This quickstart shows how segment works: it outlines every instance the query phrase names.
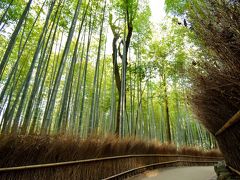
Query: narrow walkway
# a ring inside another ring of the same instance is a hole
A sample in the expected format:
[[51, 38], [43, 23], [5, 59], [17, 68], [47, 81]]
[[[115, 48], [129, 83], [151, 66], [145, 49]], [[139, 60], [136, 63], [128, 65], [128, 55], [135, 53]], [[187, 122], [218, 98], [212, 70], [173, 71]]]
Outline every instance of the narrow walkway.
[[151, 171], [145, 172], [146, 173], [127, 179], [130, 180], [215, 180], [217, 179], [213, 166], [204, 166], [198, 167], [200, 166], [197, 166], [193, 167], [177, 167], [165, 168]]

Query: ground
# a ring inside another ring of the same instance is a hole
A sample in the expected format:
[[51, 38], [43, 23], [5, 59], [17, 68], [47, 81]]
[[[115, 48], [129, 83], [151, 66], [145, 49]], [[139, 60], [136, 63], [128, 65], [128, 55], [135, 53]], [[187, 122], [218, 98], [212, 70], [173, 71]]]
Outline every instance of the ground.
[[151, 171], [145, 172], [146, 173], [127, 179], [130, 180], [175, 180], [216, 180], [216, 174], [215, 174], [213, 166], [207, 166], [201, 167], [197, 166], [199, 167], [177, 167], [165, 168]]

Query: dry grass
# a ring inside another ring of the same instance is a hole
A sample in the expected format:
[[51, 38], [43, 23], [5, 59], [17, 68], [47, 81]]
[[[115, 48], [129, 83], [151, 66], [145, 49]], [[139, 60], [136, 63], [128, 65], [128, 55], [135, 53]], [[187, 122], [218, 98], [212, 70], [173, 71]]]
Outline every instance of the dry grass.
[[207, 151], [202, 149], [198, 147], [181, 147], [178, 151], [179, 154], [188, 155], [200, 156], [213, 157], [221, 157], [223, 156], [221, 152], [217, 149], [207, 150]]
[[[113, 136], [109, 136], [105, 138], [97, 137], [92, 137], [82, 140], [78, 138], [65, 136], [21, 136], [17, 137], [7, 136], [0, 136], [0, 167], [9, 167], [47, 163], [51, 163], [75, 160], [79, 160], [122, 155], [149, 154], [178, 154], [199, 155], [206, 156], [204, 153], [201, 154], [199, 149], [197, 154], [191, 148], [187, 148], [178, 152], [176, 146], [167, 144], [160, 144], [156, 142], [149, 142], [149, 143], [131, 138], [120, 139]], [[130, 158], [110, 160], [100, 162], [88, 163], [71, 166], [66, 166], [51, 168], [46, 168], [31, 170], [19, 171], [1, 174], [1, 179], [80, 179], [100, 179], [133, 168], [153, 163], [162, 162], [172, 160], [176, 160], [176, 157], [134, 157]], [[210, 155], [214, 157], [217, 155], [213, 153]]]

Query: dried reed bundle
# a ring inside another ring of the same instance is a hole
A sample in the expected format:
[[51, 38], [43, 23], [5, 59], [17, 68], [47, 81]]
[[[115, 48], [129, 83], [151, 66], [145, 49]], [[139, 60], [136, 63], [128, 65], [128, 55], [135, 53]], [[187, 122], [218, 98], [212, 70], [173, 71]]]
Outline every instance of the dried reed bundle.
[[[192, 79], [193, 85], [192, 90], [191, 101], [194, 111], [200, 120], [213, 135], [235, 114], [240, 110], [240, 2], [238, 1], [223, 0], [215, 1], [205, 0], [204, 3], [195, 1], [192, 5], [190, 16], [193, 23], [193, 29], [200, 40], [203, 46], [208, 48], [208, 56], [202, 57], [202, 60], [199, 60], [194, 67], [192, 73]], [[240, 170], [240, 123], [237, 123], [216, 136], [218, 144], [228, 164], [237, 169]]]
[[[178, 152], [176, 146], [167, 144], [161, 144], [154, 142], [149, 143], [144, 141], [131, 138], [120, 139], [113, 136], [109, 136], [105, 138], [97, 137], [92, 137], [82, 140], [78, 138], [65, 136], [32, 136], [20, 136], [16, 137], [10, 136], [4, 136], [0, 137], [0, 168], [28, 165], [62, 162], [89, 159], [104, 157], [126, 155], [149, 154], [149, 157], [136, 157], [112, 159], [102, 161], [88, 162], [71, 165], [67, 165], [55, 167], [45, 167], [34, 169], [30, 169], [18, 171], [0, 172], [0, 179], [69, 179], [100, 179], [134, 168], [150, 164], [176, 160], [177, 156], [169, 156], [163, 157], [151, 156], [151, 154], [177, 154]], [[207, 156], [200, 149], [192, 151], [188, 147], [188, 151], [186, 154], [190, 155]], [[218, 153], [213, 153], [210, 157], [219, 157]]]

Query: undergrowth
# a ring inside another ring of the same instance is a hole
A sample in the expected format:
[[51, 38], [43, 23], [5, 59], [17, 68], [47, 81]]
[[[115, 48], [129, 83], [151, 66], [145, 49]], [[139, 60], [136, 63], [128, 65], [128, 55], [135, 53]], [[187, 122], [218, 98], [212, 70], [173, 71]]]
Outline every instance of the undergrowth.
[[125, 155], [140, 154], [183, 154], [201, 156], [207, 156], [218, 157], [222, 154], [217, 150], [213, 150], [207, 151], [199, 148], [193, 147], [184, 147], [177, 150], [176, 146], [172, 144], [161, 144], [155, 141], [147, 142], [143, 140], [131, 138], [127, 138], [121, 139], [114, 136], [108, 136], [104, 138], [96, 136], [92, 136], [86, 139], [82, 139], [74, 137], [68, 136], [21, 136], [16, 137], [12, 136], [4, 136], [0, 137], [0, 167], [18, 166], [25, 165], [33, 164], [50, 163], [66, 161], [89, 159], [95, 158], [115, 156]]

